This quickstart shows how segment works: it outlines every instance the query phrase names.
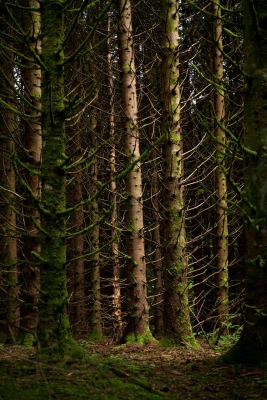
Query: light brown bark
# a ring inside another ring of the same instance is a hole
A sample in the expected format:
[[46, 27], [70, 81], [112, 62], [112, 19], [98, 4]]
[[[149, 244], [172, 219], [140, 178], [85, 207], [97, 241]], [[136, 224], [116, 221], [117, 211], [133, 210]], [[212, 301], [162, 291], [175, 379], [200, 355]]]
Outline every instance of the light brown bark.
[[[114, 103], [114, 85], [112, 75], [112, 62], [110, 40], [108, 38], [107, 47], [108, 75], [109, 97], [109, 110], [110, 114], [109, 118], [110, 128], [110, 137], [114, 139], [111, 140], [110, 155], [110, 196], [110, 202], [115, 204], [110, 217], [111, 229], [111, 240], [115, 239], [112, 244], [112, 266], [113, 294], [112, 303], [113, 307], [114, 329], [113, 336], [115, 341], [117, 341], [121, 338], [123, 331], [121, 305], [121, 293], [119, 279], [120, 279], [119, 262], [119, 256], [118, 258], [119, 251], [118, 235], [116, 227], [118, 222], [117, 219], [117, 210], [116, 181], [114, 180], [116, 173], [116, 156], [115, 133], [115, 123], [114, 118], [115, 114]], [[110, 16], [108, 16], [108, 33], [110, 33]]]
[[[126, 340], [136, 340], [143, 341], [150, 340], [152, 337], [149, 330], [149, 315], [147, 298], [146, 279], [146, 268], [143, 225], [142, 186], [141, 166], [138, 162], [129, 173], [126, 178], [127, 213], [126, 218], [126, 257], [127, 279], [127, 301], [128, 323], [125, 334]], [[132, 32], [132, 19], [131, 2], [128, 0], [119, 0], [119, 30], [118, 34], [119, 46], [119, 61], [121, 74], [122, 88], [123, 127], [124, 135], [124, 148], [129, 164], [137, 160], [140, 156], [139, 143], [138, 116], [137, 118], [138, 111], [136, 87], [136, 76], [134, 56], [134, 46]]]

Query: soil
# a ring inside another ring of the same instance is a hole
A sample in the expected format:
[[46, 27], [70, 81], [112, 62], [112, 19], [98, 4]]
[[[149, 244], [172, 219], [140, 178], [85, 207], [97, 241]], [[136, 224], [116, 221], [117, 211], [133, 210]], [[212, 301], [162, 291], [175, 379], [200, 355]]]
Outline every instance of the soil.
[[161, 348], [154, 342], [144, 345], [133, 343], [121, 346], [116, 346], [108, 340], [93, 342], [79, 338], [78, 343], [84, 348], [87, 355], [85, 360], [76, 360], [69, 357], [49, 362], [39, 362], [34, 355], [34, 350], [22, 346], [0, 345], [0, 400], [14, 400], [71, 399], [75, 400], [86, 399], [107, 399], [116, 400], [147, 399], [151, 400], [170, 399], [237, 400], [254, 399], [267, 400], [267, 370], [244, 365], [226, 365], [222, 363], [219, 355], [228, 348], [219, 348], [213, 349], [203, 341], [201, 350], [183, 347], [177, 348]]

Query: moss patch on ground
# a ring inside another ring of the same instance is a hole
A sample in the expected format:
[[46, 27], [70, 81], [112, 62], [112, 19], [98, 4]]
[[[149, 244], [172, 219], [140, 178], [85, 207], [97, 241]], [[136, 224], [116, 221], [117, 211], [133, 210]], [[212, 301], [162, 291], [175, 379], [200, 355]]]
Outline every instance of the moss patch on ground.
[[18, 400], [73, 399], [77, 400], [90, 399], [122, 400], [141, 399], [153, 400], [168, 399], [236, 400], [240, 399], [267, 398], [267, 370], [249, 367], [244, 365], [226, 365], [221, 363], [219, 353], [210, 348], [206, 347], [200, 350], [182, 348], [161, 348], [155, 343], [144, 345], [132, 343], [117, 347], [107, 341], [97, 342], [80, 340], [80, 345], [88, 355], [85, 360], [80, 360], [69, 357], [59, 362], [41, 362], [32, 357], [33, 350], [22, 346], [0, 346], [0, 400]]

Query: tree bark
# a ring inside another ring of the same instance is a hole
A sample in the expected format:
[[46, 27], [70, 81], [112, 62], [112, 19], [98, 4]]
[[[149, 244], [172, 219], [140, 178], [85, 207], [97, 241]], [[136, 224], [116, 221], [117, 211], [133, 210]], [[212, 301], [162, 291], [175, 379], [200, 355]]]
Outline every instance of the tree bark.
[[[101, 300], [101, 287], [100, 264], [100, 257], [99, 250], [100, 240], [99, 215], [98, 199], [94, 199], [91, 203], [90, 207], [91, 219], [91, 223], [95, 225], [90, 234], [90, 240], [91, 244], [90, 248], [91, 252], [95, 253], [92, 257], [90, 264], [92, 269], [91, 284], [92, 306], [91, 315], [92, 331], [90, 335], [90, 340], [99, 340], [103, 339], [102, 319]], [[95, 196], [98, 191], [97, 183], [98, 179], [98, 161], [96, 156], [92, 159], [90, 168], [91, 190], [91, 197]], [[97, 148], [97, 142], [96, 131], [97, 125], [96, 110], [93, 110], [91, 117], [91, 143], [93, 148]]]
[[213, 1], [213, 13], [214, 17], [213, 24], [213, 33], [214, 41], [213, 74], [215, 86], [213, 99], [215, 116], [214, 127], [215, 153], [216, 161], [215, 181], [216, 199], [215, 226], [215, 246], [216, 268], [217, 272], [216, 277], [216, 304], [215, 304], [217, 316], [216, 321], [216, 328], [219, 328], [220, 334], [227, 333], [228, 309], [228, 229], [227, 206], [227, 186], [225, 168], [225, 156], [226, 136], [222, 126], [224, 122], [225, 111], [223, 82], [222, 81], [224, 73], [222, 49], [223, 45], [222, 38], [222, 30], [221, 9], [218, 1]]
[[241, 362], [248, 362], [266, 365], [267, 359], [267, 272], [267, 232], [266, 228], [267, 212], [267, 171], [266, 167], [267, 153], [267, 135], [266, 131], [267, 121], [267, 60], [266, 56], [267, 36], [267, 3], [263, 0], [255, 2], [244, 0], [243, 4], [244, 10], [244, 39], [246, 86], [244, 113], [245, 126], [244, 141], [245, 150], [244, 155], [244, 195], [243, 199], [244, 205], [245, 229], [246, 243], [245, 266], [246, 273], [245, 282], [245, 303], [243, 307], [244, 326], [240, 339], [225, 357], [228, 361]]
[[162, 0], [162, 50], [163, 54], [162, 65], [162, 134], [165, 139], [163, 147], [163, 183], [164, 187], [163, 196], [164, 211], [163, 220], [163, 247], [164, 251], [163, 272], [165, 293], [164, 304], [164, 337], [161, 344], [173, 345], [188, 344], [193, 347], [197, 347], [192, 331], [189, 314], [187, 274], [186, 241], [184, 218], [184, 194], [182, 182], [183, 167], [182, 156], [183, 149], [182, 140], [182, 134], [180, 122], [180, 100], [178, 51], [179, 39], [178, 33], [179, 19], [179, 6], [177, 2]]
[[[11, 110], [1, 105], [0, 134], [0, 184], [2, 187], [0, 201], [1, 207], [0, 230], [0, 261], [1, 271], [0, 275], [1, 283], [1, 297], [1, 308], [4, 312], [0, 319], [4, 321], [3, 330], [7, 335], [9, 341], [15, 342], [17, 327], [19, 324], [20, 310], [18, 300], [18, 279], [17, 256], [16, 221], [16, 214], [14, 210], [15, 205], [16, 179], [14, 166], [11, 157], [15, 150], [14, 136], [16, 127], [15, 117]], [[13, 52], [7, 50], [4, 54], [2, 50], [0, 59], [3, 71], [10, 83], [14, 84], [13, 69], [13, 60], [14, 62]], [[12, 90], [6, 81], [5, 77], [0, 74], [0, 84], [1, 98], [5, 101], [7, 105], [14, 106], [14, 100]], [[11, 39], [13, 35], [13, 29], [1, 22], [1, 31], [5, 32], [10, 38], [9, 42], [4, 44], [12, 49], [13, 44]]]
[[[127, 211], [126, 220], [126, 258], [127, 280], [127, 304], [128, 322], [124, 336], [124, 340], [145, 343], [152, 339], [152, 335], [149, 328], [149, 312], [147, 299], [146, 276], [146, 266], [144, 240], [143, 210], [142, 201], [142, 182], [141, 165], [139, 161], [129, 173], [126, 178]], [[132, 19], [131, 2], [128, 0], [119, 0], [119, 30], [118, 34], [119, 46], [119, 61], [121, 74], [122, 88], [122, 99], [124, 119], [123, 122], [123, 129], [125, 137], [124, 144], [125, 151], [129, 164], [133, 163], [140, 157], [138, 121], [137, 115], [138, 111], [136, 87], [136, 77], [134, 55], [134, 46], [132, 32]]]
[[[114, 323], [113, 328], [113, 337], [116, 342], [121, 339], [123, 332], [122, 318], [121, 301], [120, 275], [119, 264], [119, 245], [117, 228], [117, 197], [116, 193], [117, 185], [114, 179], [116, 174], [116, 155], [115, 132], [115, 124], [114, 93], [114, 84], [112, 74], [112, 49], [109, 37], [107, 44], [108, 77], [109, 97], [109, 122], [110, 138], [112, 138], [110, 146], [110, 154], [109, 158], [110, 166], [110, 203], [114, 203], [114, 207], [110, 216], [111, 230], [111, 240], [114, 240], [112, 244], [112, 263], [113, 293], [112, 298]], [[110, 33], [110, 15], [108, 15], [108, 33]]]
[[[23, 252], [25, 260], [22, 271], [22, 294], [23, 302], [21, 326], [29, 332], [24, 335], [23, 342], [28, 345], [32, 345], [33, 336], [36, 332], [38, 317], [38, 307], [37, 309], [40, 274], [36, 258], [32, 255], [32, 251], [40, 254], [40, 245], [37, 237], [39, 232], [35, 225], [40, 223], [39, 218], [39, 214], [34, 199], [29, 193], [25, 193], [26, 199], [24, 204], [25, 216], [26, 214], [25, 223], [26, 235], [24, 238], [24, 248]], [[25, 154], [25, 162], [37, 172], [40, 164], [41, 156], [42, 136], [40, 119], [37, 119], [25, 122], [24, 142]], [[25, 94], [30, 100], [33, 106], [40, 109], [41, 91], [41, 71], [40, 66], [35, 63], [25, 60], [25, 68], [23, 72], [23, 79], [25, 87]], [[28, 46], [31, 46], [34, 51], [41, 52], [40, 24], [40, 13], [36, 11], [24, 11], [24, 31], [29, 33], [29, 43], [25, 50], [26, 56], [31, 59], [31, 55]], [[39, 176], [25, 169], [25, 179], [34, 196], [39, 197], [41, 192]], [[26, 6], [34, 8], [38, 8], [39, 4], [36, 0], [28, 0]], [[27, 112], [33, 116], [40, 117], [40, 113], [30, 108]]]
[[64, 69], [62, 64], [64, 60], [64, 54], [62, 45], [64, 36], [63, 11], [65, 2], [61, 0], [44, 0], [41, 5], [42, 55], [42, 127], [43, 139], [41, 171], [42, 179], [42, 195], [40, 207], [41, 223], [40, 234], [41, 242], [40, 267], [41, 275], [40, 286], [39, 309], [38, 338], [41, 349], [46, 349], [50, 352], [57, 351], [63, 355], [72, 351], [76, 344], [71, 336], [69, 319], [66, 310], [68, 300], [66, 266], [66, 246], [65, 242], [66, 230], [66, 173], [64, 168], [65, 154], [65, 132], [64, 127], [65, 115], [64, 92]]

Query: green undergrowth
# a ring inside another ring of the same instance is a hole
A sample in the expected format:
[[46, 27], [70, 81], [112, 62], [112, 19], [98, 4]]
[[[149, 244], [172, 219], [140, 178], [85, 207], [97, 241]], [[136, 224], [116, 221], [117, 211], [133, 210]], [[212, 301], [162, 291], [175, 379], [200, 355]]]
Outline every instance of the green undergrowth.
[[[147, 381], [147, 379], [141, 376], [142, 369], [137, 367], [132, 363], [121, 360], [114, 357], [109, 357], [97, 360], [92, 356], [90, 356], [84, 361], [68, 358], [60, 362], [46, 363], [32, 359], [21, 361], [15, 363], [10, 361], [0, 361], [0, 400], [11, 400], [73, 399], [77, 400], [84, 399], [104, 399], [109, 400], [140, 399], [159, 400], [164, 398], [162, 394], [157, 392]], [[149, 368], [146, 364], [145, 369]]]
[[182, 347], [162, 348], [153, 343], [146, 345], [132, 343], [122, 346], [115, 346], [106, 341], [98, 342], [79, 339], [78, 342], [85, 355], [84, 359], [68, 355], [60, 358], [57, 353], [52, 357], [48, 358], [46, 353], [44, 359], [41, 354], [33, 354], [34, 350], [24, 346], [12, 345], [6, 345], [0, 346], [0, 400], [43, 400], [47, 399], [66, 400], [98, 399], [115, 400], [194, 400], [210, 400], [267, 399], [267, 370], [243, 364], [237, 365], [223, 363], [219, 353], [208, 346], [199, 351], [187, 346]]

